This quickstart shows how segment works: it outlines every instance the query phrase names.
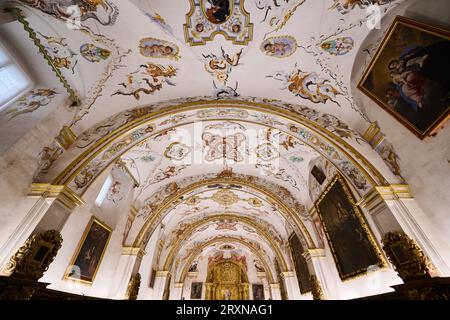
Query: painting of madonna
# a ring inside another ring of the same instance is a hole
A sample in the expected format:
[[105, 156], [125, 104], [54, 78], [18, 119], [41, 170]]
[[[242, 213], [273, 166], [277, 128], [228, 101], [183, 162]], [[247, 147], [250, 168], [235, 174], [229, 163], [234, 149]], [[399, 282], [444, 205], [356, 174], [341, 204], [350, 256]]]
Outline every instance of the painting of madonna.
[[386, 38], [377, 53], [368, 70], [360, 83], [359, 88], [386, 110], [392, 114], [418, 136], [422, 139], [433, 132], [435, 128], [448, 118], [450, 102], [450, 65], [449, 61], [450, 53], [450, 33], [403, 17], [397, 17]]

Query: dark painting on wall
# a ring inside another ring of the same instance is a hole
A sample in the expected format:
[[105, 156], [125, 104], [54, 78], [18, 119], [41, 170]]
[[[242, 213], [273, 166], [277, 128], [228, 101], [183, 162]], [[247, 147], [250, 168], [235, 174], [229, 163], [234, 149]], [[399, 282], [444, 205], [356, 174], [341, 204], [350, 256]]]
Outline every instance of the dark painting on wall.
[[202, 293], [202, 282], [193, 282], [191, 286], [191, 299], [201, 299]]
[[264, 289], [264, 288], [263, 284], [253, 284], [252, 286], [253, 296], [253, 300], [265, 300]]
[[306, 260], [303, 255], [304, 250], [299, 239], [295, 233], [291, 233], [293, 234], [289, 237], [289, 242], [290, 248], [294, 262], [295, 268], [296, 273], [300, 288], [301, 293], [304, 294], [311, 291], [311, 287], [310, 276]]
[[326, 179], [326, 176], [322, 170], [316, 166], [314, 166], [311, 171], [311, 173], [313, 176], [317, 181], [321, 186]]
[[315, 204], [321, 221], [340, 276], [342, 280], [348, 279], [367, 272], [370, 266], [371, 271], [374, 266], [381, 267], [385, 267], [385, 262], [379, 249], [361, 213], [356, 205], [353, 197], [344, 180], [340, 175], [336, 175], [319, 198]]
[[92, 283], [98, 270], [112, 232], [112, 229], [94, 217], [92, 217], [84, 233], [66, 274], [66, 278], [87, 283]]
[[380, 47], [373, 58], [358, 86], [361, 90], [415, 134], [422, 139], [434, 133], [449, 117], [450, 103], [450, 32], [406, 18], [397, 16]]
[[151, 274], [150, 283], [149, 281], [149, 286], [150, 288], [154, 288], [155, 281], [157, 272], [156, 269], [152, 269]]

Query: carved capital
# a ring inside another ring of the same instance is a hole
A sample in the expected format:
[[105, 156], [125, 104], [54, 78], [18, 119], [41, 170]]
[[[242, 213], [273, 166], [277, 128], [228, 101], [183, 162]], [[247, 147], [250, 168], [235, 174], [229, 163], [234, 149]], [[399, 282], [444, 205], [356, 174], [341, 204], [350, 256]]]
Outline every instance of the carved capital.
[[28, 194], [29, 197], [34, 197], [53, 198], [64, 206], [71, 211], [77, 207], [85, 204], [84, 200], [71, 190], [68, 186], [64, 185], [52, 185], [48, 183], [32, 183], [30, 190]]

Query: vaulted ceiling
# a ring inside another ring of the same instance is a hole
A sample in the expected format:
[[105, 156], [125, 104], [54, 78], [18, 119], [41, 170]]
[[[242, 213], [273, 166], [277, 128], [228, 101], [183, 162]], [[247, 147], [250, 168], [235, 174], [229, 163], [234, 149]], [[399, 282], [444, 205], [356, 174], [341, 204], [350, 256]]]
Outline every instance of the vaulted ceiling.
[[[137, 186], [132, 204], [138, 209], [137, 219], [129, 231], [127, 244], [144, 244], [157, 224], [164, 225], [161, 265], [175, 246], [180, 258], [193, 251], [192, 246], [210, 241], [218, 236], [245, 251], [243, 242], [259, 243], [271, 261], [279, 254], [289, 260], [288, 237], [293, 230], [298, 232], [305, 247], [314, 247], [321, 242], [319, 229], [306, 210], [313, 205], [316, 184], [309, 174], [314, 164], [321, 163], [329, 179], [337, 170], [347, 176], [356, 192], [366, 192], [377, 175], [371, 172], [368, 178], [356, 175], [345, 155], [308, 136], [302, 138], [292, 122], [242, 108], [215, 109], [214, 101], [240, 101], [256, 105], [274, 103], [292, 113], [299, 112], [318, 127], [326, 128], [353, 146], [370, 151], [370, 147], [360, 144], [359, 135], [353, 128], [367, 127], [369, 120], [353, 98], [351, 78], [355, 57], [364, 50], [360, 46], [373, 27], [374, 12], [370, 4], [379, 3], [380, 18], [404, 1], [377, 0], [236, 0], [232, 1], [180, 0], [136, 0], [60, 1], [16, 0], [37, 36], [80, 102], [78, 106], [67, 101], [64, 111], [70, 114], [68, 125], [79, 137], [69, 153], [52, 167], [53, 159], [38, 178], [55, 177], [77, 156], [123, 125], [153, 111], [161, 111], [161, 116], [111, 146], [96, 163], [97, 167], [78, 171], [65, 180], [81, 196], [95, 177], [118, 158], [136, 180]], [[11, 46], [33, 77], [37, 87], [55, 88], [55, 99], [48, 101], [36, 94], [29, 96], [13, 111], [4, 111], [0, 117], [3, 146], [10, 145], [35, 124], [71, 98], [48, 67], [18, 21], [0, 26]], [[162, 116], [172, 105], [209, 100], [204, 111]], [[385, 164], [379, 163], [384, 176], [394, 183], [400, 178], [387, 171]], [[249, 131], [260, 135], [258, 142], [252, 145], [248, 140]], [[196, 121], [202, 123], [202, 133], [195, 137]], [[14, 126], [14, 136], [3, 135]]]

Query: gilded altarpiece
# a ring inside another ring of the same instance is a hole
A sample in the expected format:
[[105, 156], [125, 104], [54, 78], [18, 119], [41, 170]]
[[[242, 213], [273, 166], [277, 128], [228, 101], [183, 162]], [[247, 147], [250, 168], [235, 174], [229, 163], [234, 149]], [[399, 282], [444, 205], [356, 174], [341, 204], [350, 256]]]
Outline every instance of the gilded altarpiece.
[[233, 261], [224, 260], [213, 265], [208, 271], [208, 276], [206, 286], [206, 300], [249, 300], [249, 285], [247, 276], [242, 266]]

